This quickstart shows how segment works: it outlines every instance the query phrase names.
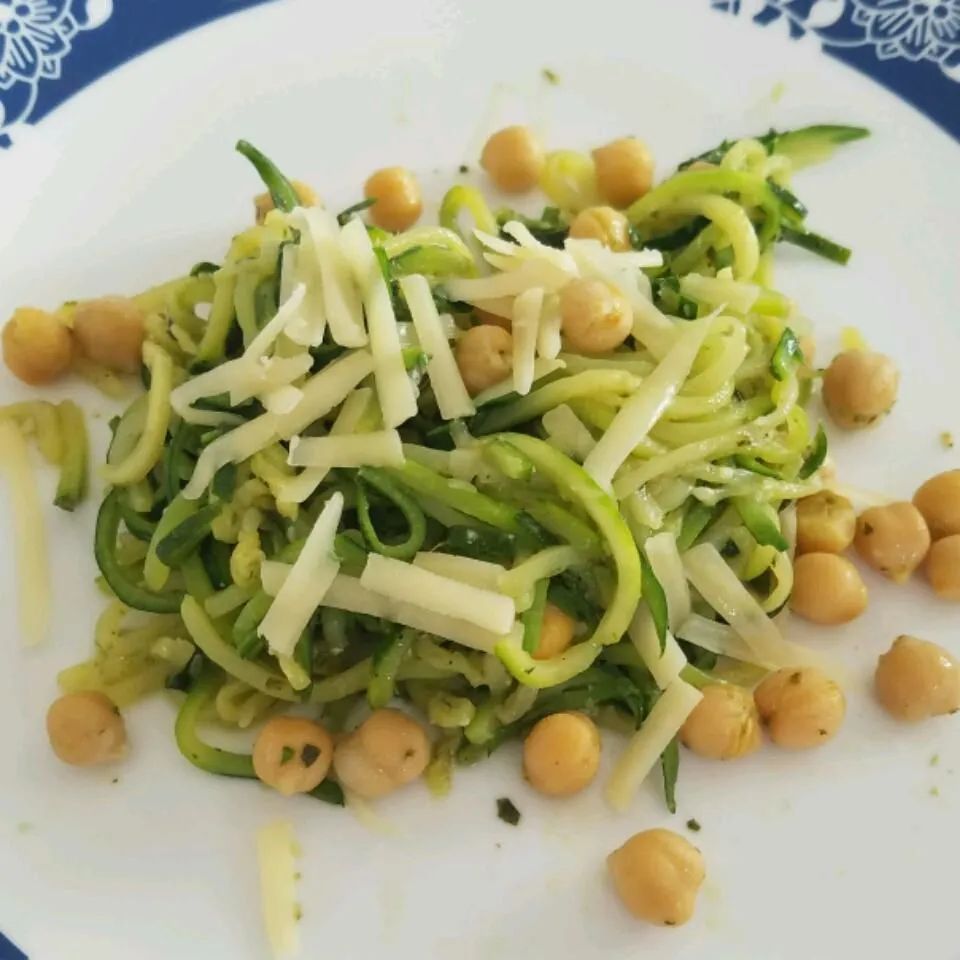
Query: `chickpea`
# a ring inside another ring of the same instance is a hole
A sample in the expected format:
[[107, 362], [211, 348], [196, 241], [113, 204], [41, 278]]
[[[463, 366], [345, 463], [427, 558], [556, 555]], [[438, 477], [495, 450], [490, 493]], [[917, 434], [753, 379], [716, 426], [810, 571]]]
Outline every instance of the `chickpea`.
[[637, 138], [628, 137], [615, 140], [591, 152], [595, 163], [597, 183], [600, 194], [608, 203], [617, 208], [624, 208], [643, 196], [650, 190], [653, 181], [654, 165], [653, 157], [645, 144]]
[[934, 542], [928, 554], [925, 569], [928, 580], [939, 597], [949, 600], [960, 600], [960, 534], [953, 534]]
[[71, 765], [86, 766], [114, 761], [122, 757], [126, 749], [126, 731], [123, 719], [113, 702], [104, 693], [87, 691], [62, 695], [51, 704], [46, 717], [47, 734], [52, 748], [59, 759]]
[[589, 207], [577, 214], [570, 226], [569, 236], [573, 238], [596, 240], [614, 251], [626, 251], [631, 249], [627, 219], [622, 213], [608, 206]]
[[592, 782], [599, 767], [601, 744], [598, 728], [590, 718], [580, 712], [562, 712], [549, 715], [538, 721], [526, 738], [523, 745], [523, 767], [526, 778], [537, 791], [550, 796], [569, 796], [582, 790]]
[[457, 340], [455, 347], [455, 359], [467, 390], [473, 396], [507, 379], [511, 375], [513, 360], [513, 339], [511, 333], [499, 326], [483, 324], [469, 329]]
[[705, 867], [702, 855], [689, 841], [670, 830], [657, 828], [637, 833], [607, 857], [608, 868], [620, 899], [634, 916], [654, 924], [670, 926], [682, 925], [692, 917], [698, 892], [705, 878]]
[[377, 200], [369, 209], [370, 216], [373, 223], [382, 228], [393, 232], [400, 232], [409, 228], [417, 221], [422, 212], [422, 198], [419, 183], [410, 171], [402, 167], [392, 167], [379, 170], [370, 176], [364, 185], [364, 198]]
[[904, 634], [896, 639], [888, 652], [879, 657], [875, 675], [875, 692], [881, 704], [891, 715], [900, 720], [914, 722], [935, 716], [954, 713], [960, 708], [960, 664], [941, 646]]
[[799, 553], [841, 553], [852, 544], [856, 528], [856, 516], [851, 502], [843, 496], [825, 490], [799, 500], [797, 504], [797, 549]]
[[864, 561], [894, 581], [900, 583], [905, 582], [924, 559], [930, 547], [931, 539], [923, 514], [910, 502], [899, 502], [884, 506], [871, 508], [863, 512], [858, 519], [854, 544], [858, 553]]
[[3, 329], [2, 338], [3, 359], [13, 374], [25, 383], [36, 386], [52, 382], [65, 374], [70, 367], [73, 355], [73, 339], [70, 329], [55, 315], [35, 308], [23, 307], [16, 310]]
[[277, 716], [268, 721], [256, 739], [253, 750], [253, 762], [255, 773], [260, 780], [286, 796], [308, 792], [316, 788], [326, 777], [333, 759], [334, 749], [332, 737], [324, 727], [306, 718], [291, 716]]
[[[292, 180], [291, 183], [302, 207], [319, 206], [319, 197], [312, 187], [298, 180]], [[276, 209], [270, 192], [265, 192], [254, 197], [256, 220], [257, 224], [262, 224], [268, 213]]]
[[814, 552], [799, 556], [794, 563], [794, 583], [790, 603], [793, 612], [806, 619], [822, 625], [835, 625], [849, 622], [863, 613], [867, 604], [867, 590], [856, 567], [846, 558], [828, 553]]
[[760, 745], [760, 733], [759, 718], [753, 698], [749, 691], [734, 684], [707, 684], [702, 690], [703, 697], [686, 720], [680, 732], [682, 742], [695, 753], [708, 759], [725, 760], [738, 758], [754, 752]]
[[516, 125], [499, 130], [488, 138], [481, 153], [480, 164], [489, 175], [497, 188], [506, 193], [521, 193], [533, 189], [537, 184], [545, 165], [545, 153], [541, 143], [528, 127]]
[[924, 517], [934, 540], [944, 537], [960, 533], [960, 469], [954, 469], [937, 475], [926, 481], [916, 492], [913, 499], [914, 504]]
[[822, 389], [823, 400], [832, 419], [839, 426], [846, 429], [858, 429], [872, 424], [889, 411], [896, 401], [899, 383], [899, 372], [891, 359], [881, 354], [858, 350], [851, 350], [837, 354], [824, 373]]
[[334, 756], [334, 770], [344, 788], [362, 797], [372, 799], [380, 797], [416, 779], [422, 774], [430, 759], [430, 743], [424, 728], [407, 714], [391, 708], [377, 709], [352, 733], [338, 743]]
[[572, 643], [576, 624], [574, 620], [553, 604], [548, 603], [544, 610], [537, 646], [532, 655], [535, 660], [546, 660], [557, 656], [564, 652]]
[[142, 360], [142, 347], [145, 335], [145, 316], [143, 310], [132, 300], [122, 297], [106, 297], [79, 303], [73, 312], [73, 327], [80, 351], [91, 360], [109, 369], [124, 373], [136, 373], [140, 368]]
[[761, 720], [775, 744], [788, 749], [804, 749], [821, 745], [833, 737], [841, 726], [845, 713], [845, 697], [840, 687], [818, 669], [811, 667], [781, 669], [767, 676], [753, 693]]
[[580, 278], [571, 281], [563, 288], [560, 298], [561, 323], [563, 335], [574, 350], [589, 353], [607, 352], [622, 344], [631, 331], [633, 322], [632, 310], [625, 298], [615, 289], [601, 280]]

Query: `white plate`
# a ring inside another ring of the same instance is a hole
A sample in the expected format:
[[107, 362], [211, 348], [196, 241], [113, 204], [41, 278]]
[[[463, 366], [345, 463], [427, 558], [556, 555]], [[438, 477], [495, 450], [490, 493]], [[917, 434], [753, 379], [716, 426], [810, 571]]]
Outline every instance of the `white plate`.
[[[937, 603], [920, 582], [896, 589], [867, 572], [871, 601], [867, 615], [846, 628], [795, 632], [848, 663], [849, 718], [840, 737], [822, 750], [795, 756], [768, 747], [737, 765], [711, 764], [683, 755], [679, 814], [670, 818], [653, 781], [624, 817], [606, 810], [598, 789], [559, 804], [536, 797], [520, 778], [515, 747], [457, 777], [453, 796], [441, 803], [414, 788], [381, 807], [393, 830], [377, 833], [338, 810], [203, 775], [182, 761], [172, 739], [173, 706], [161, 697], [128, 712], [133, 756], [116, 770], [76, 771], [57, 764], [46, 743], [42, 720], [60, 668], [86, 655], [99, 602], [93, 590], [92, 503], [72, 517], [47, 511], [56, 587], [51, 642], [35, 653], [18, 647], [9, 503], [0, 500], [0, 637], [0, 771], [0, 928], [34, 960], [254, 960], [267, 954], [259, 912], [254, 830], [274, 817], [290, 817], [302, 842], [303, 955], [347, 957], [570, 958], [898, 958], [920, 949], [929, 960], [956, 958], [956, 848], [960, 795], [960, 724], [950, 719], [904, 728], [885, 718], [869, 696], [873, 664], [898, 632], [915, 632], [959, 651], [957, 608]], [[926, 476], [959, 464], [937, 439], [947, 429], [960, 436], [957, 143], [876, 83], [778, 29], [711, 12], [701, 0], [595, 0], [587, 5], [451, 0], [335, 5], [287, 0], [239, 14], [174, 40], [126, 65], [15, 137], [15, 146], [0, 154], [2, 192], [0, 317], [17, 305], [138, 289], [220, 255], [230, 235], [247, 223], [255, 180], [231, 146], [240, 135], [252, 139], [293, 174], [317, 185], [335, 208], [357, 199], [364, 176], [376, 166], [403, 162], [444, 183], [463, 161], [473, 163], [483, 134], [512, 120], [533, 122], [551, 144], [583, 147], [630, 132], [650, 142], [663, 170], [724, 137], [820, 121], [867, 124], [875, 135], [796, 179], [815, 226], [855, 247], [847, 270], [783, 248], [778, 279], [816, 322], [821, 359], [834, 352], [840, 326], [855, 325], [903, 369], [901, 401], [880, 429], [839, 439], [833, 447], [844, 480], [906, 498]], [[680, 830], [695, 816], [709, 875], [693, 922], [679, 930], [654, 929], [631, 921], [615, 900], [604, 873], [605, 854], [636, 830], [663, 824]], [[494, 800], [506, 794], [524, 814], [516, 829], [496, 819]], [[109, 404], [87, 395], [101, 441]], [[28, 395], [4, 375], [0, 402]], [[560, 74], [555, 88], [540, 78], [543, 66]], [[46, 498], [54, 481], [42, 470]]]

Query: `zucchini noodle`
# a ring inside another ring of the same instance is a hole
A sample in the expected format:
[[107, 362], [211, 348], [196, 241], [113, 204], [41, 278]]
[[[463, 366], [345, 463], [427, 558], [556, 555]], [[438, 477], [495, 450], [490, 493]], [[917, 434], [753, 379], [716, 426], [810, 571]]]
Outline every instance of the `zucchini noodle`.
[[749, 279], [755, 276], [759, 263], [760, 250], [757, 236], [749, 217], [740, 205], [724, 197], [713, 195], [691, 195], [678, 197], [662, 212], [666, 215], [679, 214], [706, 217], [722, 230], [732, 247], [734, 253], [735, 275], [738, 279]]
[[173, 362], [169, 355], [160, 348], [148, 343], [144, 347], [144, 361], [150, 371], [151, 379], [147, 400], [143, 429], [134, 447], [125, 459], [118, 463], [109, 463], [103, 469], [103, 477], [106, 482], [116, 486], [133, 484], [143, 480], [160, 460], [171, 415], [170, 396], [173, 384]]

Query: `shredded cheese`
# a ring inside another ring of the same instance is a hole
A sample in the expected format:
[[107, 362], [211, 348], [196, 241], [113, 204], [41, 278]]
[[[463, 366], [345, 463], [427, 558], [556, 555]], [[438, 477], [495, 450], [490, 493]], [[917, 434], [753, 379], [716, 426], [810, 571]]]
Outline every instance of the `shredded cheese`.
[[203, 425], [218, 425], [237, 420], [235, 415], [223, 412], [197, 410], [192, 405], [200, 398], [229, 392], [231, 404], [236, 405], [252, 397], [289, 384], [308, 372], [313, 361], [308, 354], [286, 358], [269, 358], [265, 355], [280, 335], [298, 314], [304, 301], [306, 288], [300, 283], [293, 291], [274, 317], [256, 336], [240, 358], [223, 363], [211, 370], [190, 378], [170, 392], [170, 405], [186, 422]]
[[399, 433], [394, 429], [346, 436], [311, 437], [307, 438], [295, 437], [291, 439], [288, 463], [293, 466], [303, 467], [354, 468], [365, 466], [402, 466], [405, 461]]
[[261, 623], [257, 632], [267, 640], [271, 653], [291, 657], [302, 633], [316, 609], [322, 602], [339, 569], [339, 562], [334, 551], [334, 540], [343, 510], [344, 496], [337, 490], [325, 505], [306, 540], [302, 550]]
[[[408, 601], [398, 601], [366, 587], [355, 577], [339, 574], [334, 580], [323, 600], [323, 606], [382, 619], [441, 637], [472, 649], [492, 654], [496, 644], [503, 638], [499, 635], [460, 618], [439, 614]], [[265, 593], [276, 596], [290, 572], [290, 565], [274, 561], [267, 561], [261, 565], [261, 579]], [[522, 637], [522, 625], [514, 623], [506, 635], [519, 641]]]
[[[351, 434], [358, 429], [373, 399], [373, 389], [366, 387], [358, 387], [350, 393], [344, 401], [330, 432], [330, 436], [343, 436]], [[278, 486], [277, 495], [278, 502], [294, 504], [302, 503], [311, 496], [329, 472], [330, 467], [308, 467], [294, 478], [284, 482]]]
[[6, 477], [9, 489], [14, 533], [14, 553], [16, 560], [19, 621], [24, 641], [29, 646], [39, 645], [47, 637], [52, 600], [45, 523], [38, 494], [37, 479], [30, 460], [26, 439], [12, 422], [0, 420], [0, 470]]
[[302, 386], [303, 398], [295, 410], [281, 419], [279, 425], [279, 435], [285, 439], [302, 432], [314, 422], [327, 414], [343, 401], [349, 394], [373, 369], [373, 361], [369, 352], [365, 350], [356, 350], [343, 356], [323, 369]]
[[686, 658], [671, 632], [667, 632], [662, 653], [660, 647], [660, 642], [652, 616], [646, 603], [641, 601], [628, 630], [628, 634], [635, 648], [660, 689], [664, 689], [679, 676], [682, 669], [687, 663]]
[[288, 821], [276, 821], [258, 829], [256, 840], [259, 867], [262, 913], [267, 936], [273, 956], [277, 958], [294, 955], [299, 949], [297, 886], [297, 858], [300, 852], [293, 830], [292, 824]]
[[595, 445], [595, 441], [589, 430], [566, 403], [560, 405], [546, 412], [541, 418], [544, 429], [550, 442], [567, 455], [581, 463], [585, 460]]
[[649, 538], [643, 544], [644, 552], [657, 579], [663, 588], [667, 602], [671, 630], [675, 631], [691, 614], [691, 598], [682, 561], [674, 534], [665, 531]]
[[409, 602], [425, 610], [466, 621], [500, 636], [507, 634], [513, 626], [516, 616], [516, 607], [513, 599], [505, 594], [480, 588], [443, 576], [412, 564], [375, 554], [370, 554], [360, 580], [361, 585], [397, 601]]
[[271, 444], [276, 437], [280, 418], [271, 413], [266, 413], [221, 436], [206, 446], [200, 454], [189, 482], [181, 492], [185, 500], [197, 500], [211, 483], [218, 470], [227, 464], [242, 462]]
[[770, 668], [807, 664], [819, 664], [820, 660], [813, 652], [784, 640], [777, 626], [763, 610], [755, 598], [733, 572], [713, 545], [706, 542], [693, 548], [682, 556], [688, 579], [706, 603], [716, 610], [745, 643], [750, 652], [750, 661]]
[[535, 287], [521, 293], [514, 302], [512, 320], [513, 359], [512, 370], [514, 391], [521, 396], [528, 394], [534, 381], [536, 350], [544, 293], [541, 288]]
[[618, 412], [610, 426], [598, 441], [582, 466], [604, 489], [609, 489], [614, 475], [663, 414], [675, 397], [689, 374], [698, 352], [714, 319], [713, 315], [687, 325], [667, 355]]
[[436, 574], [458, 580], [476, 587], [499, 592], [500, 577], [507, 571], [502, 565], [459, 555], [436, 552], [420, 552], [413, 559], [413, 564]]
[[753, 662], [754, 655], [746, 644], [729, 625], [693, 613], [682, 622], [677, 630], [677, 636], [685, 641], [715, 654], [747, 662]]
[[562, 319], [558, 299], [555, 295], [545, 296], [537, 339], [537, 353], [540, 357], [551, 360], [556, 359], [562, 349], [561, 332]]
[[686, 719], [702, 698], [700, 691], [683, 681], [675, 678], [665, 689], [638, 731], [633, 736], [617, 761], [605, 788], [605, 795], [611, 806], [621, 812], [626, 810], [643, 781], [656, 764], [660, 756], [679, 731]]
[[413, 387], [407, 375], [403, 359], [396, 319], [389, 292], [365, 225], [358, 217], [348, 223], [340, 232], [341, 246], [361, 291], [366, 315], [378, 397], [381, 407], [383, 422], [386, 427], [396, 427], [417, 414], [417, 402]]
[[427, 371], [441, 417], [448, 420], [471, 416], [476, 409], [465, 386], [431, 293], [428, 281], [421, 275], [412, 275], [403, 278], [398, 282], [411, 314], [419, 343], [428, 356]]
[[364, 327], [362, 305], [350, 268], [339, 242], [340, 229], [334, 216], [324, 209], [317, 206], [299, 210], [301, 220], [309, 237], [307, 255], [315, 258], [321, 281], [321, 286], [326, 317], [332, 339], [343, 347], [363, 347], [369, 340]]

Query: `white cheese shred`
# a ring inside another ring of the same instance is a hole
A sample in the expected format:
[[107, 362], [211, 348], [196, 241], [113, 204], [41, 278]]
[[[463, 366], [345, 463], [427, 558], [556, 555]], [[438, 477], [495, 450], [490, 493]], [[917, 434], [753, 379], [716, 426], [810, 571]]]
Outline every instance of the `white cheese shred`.
[[667, 601], [670, 627], [674, 632], [690, 616], [692, 607], [690, 593], [682, 561], [674, 535], [666, 531], [650, 537], [644, 542], [644, 552], [657, 579], [663, 588]]
[[511, 597], [491, 590], [481, 589], [408, 563], [376, 554], [370, 554], [360, 580], [361, 585], [392, 599], [407, 602], [443, 616], [461, 619], [501, 636], [507, 634], [513, 626], [516, 616], [516, 605]]
[[416, 395], [405, 368], [396, 320], [389, 292], [365, 225], [359, 218], [354, 218], [340, 232], [341, 246], [360, 288], [366, 314], [370, 345], [373, 356], [375, 381], [385, 427], [396, 427], [417, 414]]
[[808, 664], [819, 665], [821, 660], [813, 652], [784, 640], [776, 624], [762, 609], [755, 598], [738, 578], [712, 544], [704, 543], [693, 548], [682, 555], [687, 578], [706, 603], [719, 613], [746, 645], [751, 654], [750, 661], [769, 668]]
[[17, 590], [19, 621], [24, 643], [28, 646], [37, 646], [47, 638], [52, 599], [45, 523], [38, 493], [37, 480], [30, 458], [26, 441], [16, 426], [8, 421], [0, 421], [0, 472], [6, 476], [9, 491], [14, 533], [14, 552], [18, 586]]
[[584, 468], [604, 489], [609, 489], [614, 475], [635, 448], [647, 435], [673, 400], [689, 374], [694, 361], [715, 317], [711, 316], [688, 324], [666, 356], [620, 409], [613, 421], [584, 462]]
[[512, 320], [513, 350], [513, 386], [516, 393], [522, 397], [529, 393], [534, 381], [536, 352], [544, 295], [542, 288], [535, 287], [520, 294], [514, 302]]
[[549, 441], [567, 455], [581, 463], [585, 460], [595, 445], [595, 440], [587, 427], [567, 404], [561, 404], [543, 414], [542, 423]]
[[660, 647], [660, 642], [652, 616], [646, 603], [641, 601], [628, 631], [629, 636], [644, 663], [650, 671], [659, 689], [664, 689], [679, 676], [687, 660], [671, 632], [667, 631], [662, 653]]
[[551, 360], [556, 359], [562, 349], [561, 330], [562, 320], [558, 298], [554, 295], [545, 298], [540, 323], [537, 340], [537, 353], [539, 357]]
[[639, 729], [631, 738], [623, 752], [618, 759], [605, 787], [605, 797], [613, 808], [621, 812], [625, 811], [634, 798], [641, 784], [656, 764], [660, 756], [679, 731], [686, 719], [702, 698], [700, 691], [680, 679], [675, 679], [666, 687]]
[[263, 920], [272, 955], [277, 959], [294, 956], [299, 951], [299, 936], [298, 925], [300, 909], [297, 900], [297, 861], [300, 851], [291, 823], [287, 821], [276, 821], [259, 828], [256, 838]]
[[338, 491], [332, 495], [321, 512], [305, 542], [302, 550], [261, 623], [258, 632], [268, 643], [270, 652], [277, 656], [291, 656], [302, 633], [336, 576], [340, 565], [334, 549], [334, 540], [343, 510], [344, 496]]
[[276, 436], [280, 418], [271, 413], [266, 413], [219, 437], [204, 448], [199, 457], [190, 480], [181, 493], [186, 500], [197, 500], [208, 487], [218, 470], [227, 464], [242, 462], [272, 443]]
[[418, 553], [412, 561], [414, 565], [442, 576], [463, 582], [482, 589], [498, 591], [500, 577], [507, 571], [502, 565], [469, 557], [430, 551]]
[[[471, 649], [492, 654], [502, 636], [459, 618], [438, 614], [409, 602], [395, 600], [363, 586], [358, 578], [340, 574], [334, 580], [323, 601], [323, 606], [378, 618], [446, 639]], [[261, 567], [261, 582], [266, 593], [274, 597], [278, 593], [290, 572], [290, 565], [275, 561], [265, 561]], [[522, 640], [522, 626], [516, 622], [505, 635], [518, 643]]]
[[280, 436], [285, 439], [302, 432], [317, 420], [324, 416], [345, 400], [350, 393], [373, 369], [373, 361], [369, 352], [365, 350], [358, 350], [348, 353], [326, 367], [301, 386], [303, 397], [295, 409], [280, 419], [279, 426]]
[[361, 347], [369, 341], [364, 325], [362, 305], [350, 268], [339, 243], [339, 227], [334, 216], [323, 208], [312, 207], [301, 210], [302, 218], [308, 229], [321, 280], [324, 305], [330, 334], [335, 343], [348, 347]]
[[475, 408], [461, 376], [448, 340], [447, 335], [433, 299], [428, 282], [424, 276], [412, 275], [400, 279], [399, 285], [410, 311], [419, 344], [428, 356], [427, 372], [437, 403], [441, 418], [449, 420], [470, 416], [475, 413]]
[[287, 327], [298, 315], [305, 297], [305, 286], [299, 283], [273, 318], [257, 335], [239, 358], [221, 364], [211, 370], [192, 377], [171, 391], [170, 402], [175, 412], [188, 423], [213, 426], [237, 420], [234, 415], [220, 412], [197, 410], [192, 405], [201, 398], [229, 392], [232, 405], [236, 405], [254, 396], [288, 385], [308, 372], [312, 363], [309, 354], [286, 358], [267, 358], [266, 353]]
[[402, 466], [405, 461], [400, 435], [395, 429], [345, 436], [311, 437], [305, 438], [295, 437], [291, 439], [288, 463], [293, 466], [305, 467], [350, 468], [366, 466]]
[[[358, 427], [374, 398], [372, 387], [358, 387], [347, 396], [330, 431], [330, 436], [343, 436], [352, 434]], [[311, 496], [329, 473], [329, 467], [311, 467], [305, 469], [295, 477], [281, 484], [277, 493], [278, 500], [285, 503], [296, 504], [302, 503]]]

